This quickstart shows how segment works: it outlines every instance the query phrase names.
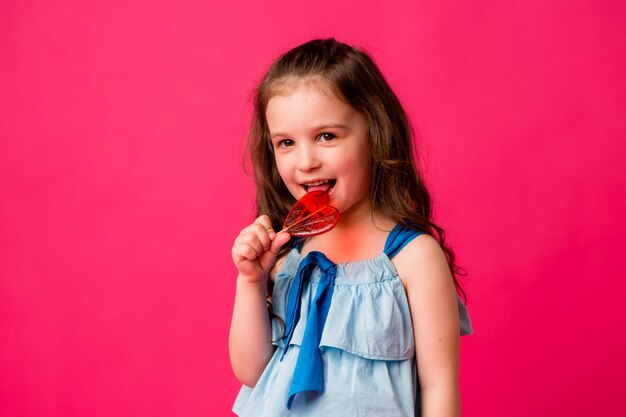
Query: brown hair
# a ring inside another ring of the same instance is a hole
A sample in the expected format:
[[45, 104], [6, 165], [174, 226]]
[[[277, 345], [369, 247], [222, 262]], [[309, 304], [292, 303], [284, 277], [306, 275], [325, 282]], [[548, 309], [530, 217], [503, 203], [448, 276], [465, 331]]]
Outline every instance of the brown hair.
[[[407, 227], [425, 232], [433, 236], [439, 243], [446, 256], [457, 291], [465, 298], [465, 294], [456, 277], [465, 274], [463, 270], [454, 264], [454, 252], [445, 244], [445, 231], [432, 221], [430, 194], [425, 186], [422, 174], [416, 167], [414, 157], [414, 134], [405, 112], [397, 97], [372, 59], [367, 53], [331, 38], [313, 40], [296, 47], [283, 55], [273, 64], [256, 89], [254, 99], [254, 110], [248, 145], [256, 186], [257, 215], [268, 214], [275, 230], [280, 230], [284, 219], [295, 200], [282, 181], [276, 166], [265, 115], [268, 102], [273, 96], [298, 83], [309, 82], [328, 88], [339, 98], [364, 115], [369, 126], [369, 146], [371, 173], [369, 194], [372, 206], [377, 213]], [[271, 308], [272, 280], [268, 280], [268, 304]], [[289, 250], [286, 244], [279, 256]]]

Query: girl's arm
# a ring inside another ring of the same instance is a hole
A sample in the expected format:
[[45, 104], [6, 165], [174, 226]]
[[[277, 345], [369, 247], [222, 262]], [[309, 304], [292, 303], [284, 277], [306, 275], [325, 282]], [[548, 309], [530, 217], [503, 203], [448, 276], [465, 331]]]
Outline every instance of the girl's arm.
[[422, 417], [460, 417], [460, 398], [458, 382], [460, 327], [455, 287], [444, 253], [435, 239], [429, 235], [421, 235], [408, 244], [394, 259], [395, 266], [405, 286], [411, 311], [415, 340], [417, 368], [421, 391]]
[[289, 240], [289, 235], [285, 233], [277, 234], [272, 230], [270, 219], [266, 216], [260, 216], [253, 224], [243, 229], [235, 241], [232, 251], [233, 260], [239, 271], [237, 279], [235, 300], [229, 338], [229, 350], [232, 368], [236, 377], [241, 383], [250, 387], [254, 387], [274, 352], [274, 348], [271, 342], [271, 327], [266, 302], [266, 288], [269, 271], [274, 262], [276, 254], [281, 246]]

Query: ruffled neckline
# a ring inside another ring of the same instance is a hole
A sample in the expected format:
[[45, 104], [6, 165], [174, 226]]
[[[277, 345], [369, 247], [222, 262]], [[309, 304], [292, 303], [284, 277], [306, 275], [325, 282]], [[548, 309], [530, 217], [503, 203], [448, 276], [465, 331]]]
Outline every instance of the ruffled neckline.
[[[380, 282], [399, 279], [398, 274], [388, 256], [382, 252], [374, 257], [358, 260], [336, 263], [337, 269], [337, 275], [335, 279], [335, 285], [353, 285], [379, 283]], [[292, 248], [285, 260], [275, 279], [294, 278], [297, 272], [299, 264], [306, 255], [301, 254], [297, 248]], [[320, 271], [316, 268], [311, 275], [310, 282], [319, 282]]]

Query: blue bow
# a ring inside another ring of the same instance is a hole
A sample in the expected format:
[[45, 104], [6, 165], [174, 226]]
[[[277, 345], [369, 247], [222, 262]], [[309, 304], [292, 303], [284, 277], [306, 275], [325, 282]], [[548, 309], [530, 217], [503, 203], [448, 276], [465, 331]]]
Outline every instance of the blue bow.
[[288, 393], [287, 406], [289, 410], [296, 394], [307, 391], [323, 391], [323, 367], [321, 354], [319, 347], [322, 333], [330, 305], [334, 289], [334, 282], [337, 272], [337, 266], [321, 252], [312, 251], [301, 261], [293, 283], [288, 294], [285, 333], [283, 337], [284, 349], [281, 357], [281, 361], [287, 350], [300, 314], [302, 286], [305, 279], [309, 277], [317, 265], [321, 271], [321, 276], [316, 293], [308, 313], [304, 334], [294, 371], [293, 379]]

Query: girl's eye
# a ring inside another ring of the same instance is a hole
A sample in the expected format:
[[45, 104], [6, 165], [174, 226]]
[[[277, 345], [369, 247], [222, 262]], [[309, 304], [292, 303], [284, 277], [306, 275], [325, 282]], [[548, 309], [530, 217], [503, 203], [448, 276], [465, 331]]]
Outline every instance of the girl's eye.
[[329, 142], [335, 139], [337, 137], [333, 134], [328, 132], [325, 132], [320, 135], [320, 141], [325, 142]]
[[294, 145], [294, 141], [290, 139], [283, 139], [279, 141], [278, 140], [277, 147], [280, 148], [286, 148]]

